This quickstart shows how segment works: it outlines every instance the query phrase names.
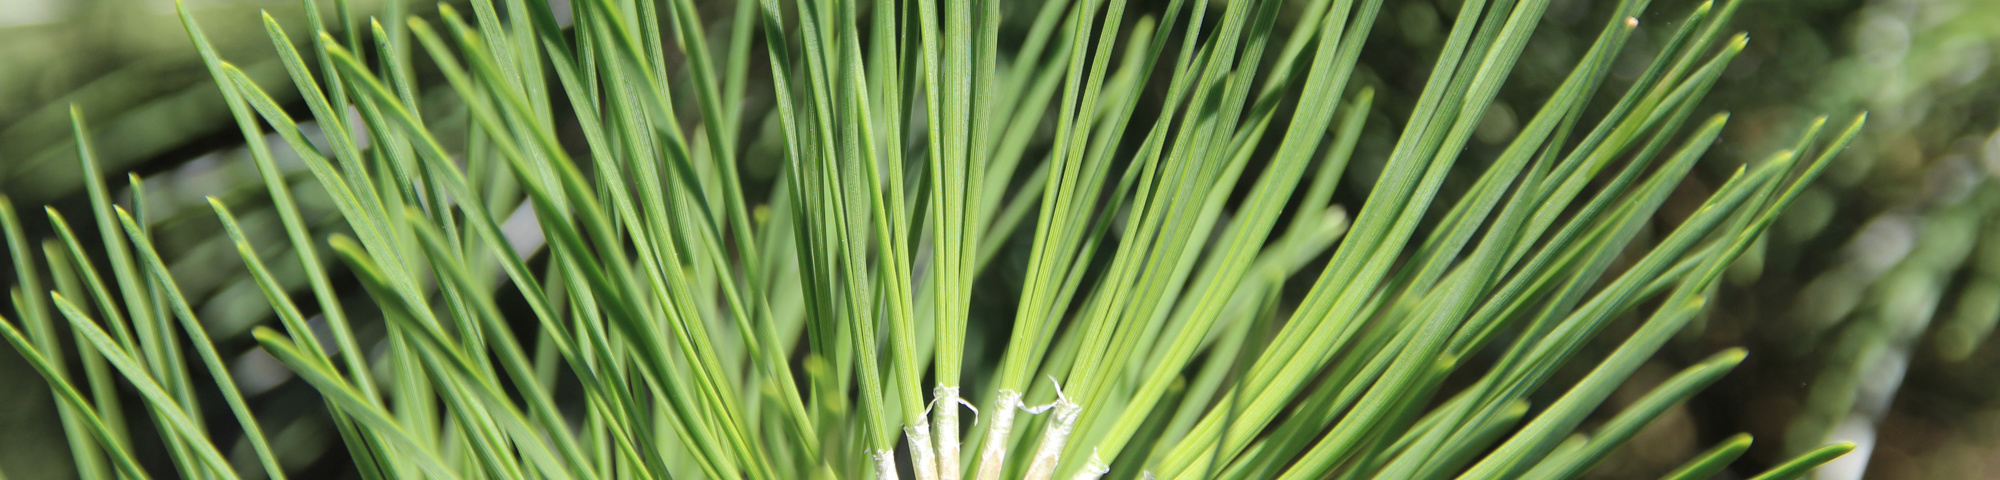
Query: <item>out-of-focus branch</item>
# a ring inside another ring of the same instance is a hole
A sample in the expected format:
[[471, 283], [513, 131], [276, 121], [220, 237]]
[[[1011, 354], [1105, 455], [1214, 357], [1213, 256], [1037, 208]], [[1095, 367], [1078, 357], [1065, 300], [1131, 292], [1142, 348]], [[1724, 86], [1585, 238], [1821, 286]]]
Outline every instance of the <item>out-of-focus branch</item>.
[[[228, 112], [174, 13], [157, 2], [106, 0], [58, 22], [0, 29], [0, 189], [21, 203], [36, 204], [73, 194], [81, 187], [69, 130], [68, 109], [73, 104], [81, 108], [101, 142], [98, 153], [107, 171], [158, 170], [208, 151], [211, 143], [236, 143]], [[258, 18], [266, 10], [301, 42], [311, 38], [301, 2], [234, 2], [227, 4], [189, 2], [222, 56], [232, 59], [283, 103], [295, 103], [296, 95]], [[350, 0], [351, 12], [363, 22], [386, 6], [385, 0]], [[340, 29], [339, 15], [329, 2], [320, 2], [329, 29]], [[430, 12], [435, 0], [406, 1], [412, 12]]]

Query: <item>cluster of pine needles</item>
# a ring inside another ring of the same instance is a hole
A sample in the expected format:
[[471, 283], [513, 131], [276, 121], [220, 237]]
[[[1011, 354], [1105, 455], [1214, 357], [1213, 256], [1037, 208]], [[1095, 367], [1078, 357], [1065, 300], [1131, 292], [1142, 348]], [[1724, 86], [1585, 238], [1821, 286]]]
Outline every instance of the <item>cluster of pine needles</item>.
[[[1047, 0], [1018, 44], [1000, 49], [1001, 0], [740, 1], [723, 52], [711, 48], [694, 0], [571, 0], [470, 0], [470, 17], [446, 5], [435, 16], [367, 22], [340, 14], [333, 37], [314, 0], [305, 0], [311, 29], [300, 43], [267, 15], [267, 31], [311, 118], [299, 118], [213, 49], [184, 7], [181, 18], [239, 126], [283, 229], [285, 244], [254, 245], [224, 201], [209, 202], [277, 322], [254, 330], [255, 344], [316, 390], [361, 478], [915, 478], [921, 480], [1095, 478], [1578, 478], [1666, 410], [1719, 378], [1746, 357], [1742, 350], [1714, 352], [1587, 431], [1578, 431], [1610, 394], [1701, 311], [1719, 276], [1857, 133], [1862, 119], [1806, 127], [1794, 147], [1740, 167], [1679, 223], [1660, 227], [1655, 214], [1717, 140], [1728, 116], [1689, 118], [1748, 40], [1726, 28], [1740, 1], [1702, 5], [1662, 27], [1638, 22], [1647, 0], [1620, 0], [1563, 82], [1449, 205], [1436, 205], [1448, 174], [1473, 167], [1464, 150], [1549, 7], [1550, 0], [1464, 0], [1408, 117], [1372, 181], [1345, 180], [1374, 95], [1349, 83], [1385, 0], [1172, 1], [1158, 14], [1128, 14], [1129, 0]], [[84, 478], [283, 478], [291, 473], [156, 247], [139, 176], [118, 205], [79, 115], [74, 128], [99, 240], [81, 238], [51, 209], [55, 238], [31, 244], [13, 207], [0, 202], [18, 287], [0, 332], [51, 385], [79, 472]], [[1009, 238], [1031, 238], [1008, 338], [967, 339], [972, 294]], [[782, 170], [770, 188], [748, 189], [742, 172], [750, 84], [771, 86]], [[1550, 382], [1607, 325], [1626, 318], [1637, 328], [1571, 385]], [[1636, 31], [1665, 39], [1623, 91], [1599, 92]], [[1696, 456], [1667, 478], [1703, 479], [1726, 469], [1751, 443], [1739, 434]], [[120, 403], [135, 391], [169, 461], [141, 462]], [[454, 99], [443, 116], [412, 75], [415, 57], [432, 61]], [[1757, 478], [1792, 478], [1852, 448], [1835, 444], [1779, 465]], [[340, 228], [317, 227], [296, 205], [304, 193], [330, 199]], [[523, 250], [504, 222], [526, 211], [541, 242]], [[1332, 204], [1339, 185], [1368, 185], [1356, 214]], [[231, 422], [204, 420], [198, 397], [226, 403]], [[1005, 351], [967, 369], [968, 340]], [[305, 285], [284, 283], [272, 270], [296, 263]], [[499, 296], [523, 298], [527, 310], [500, 308]], [[769, 81], [747, 81], [762, 56]], [[357, 334], [362, 323], [384, 326], [374, 339]], [[289, 180], [302, 168], [309, 194]]]

